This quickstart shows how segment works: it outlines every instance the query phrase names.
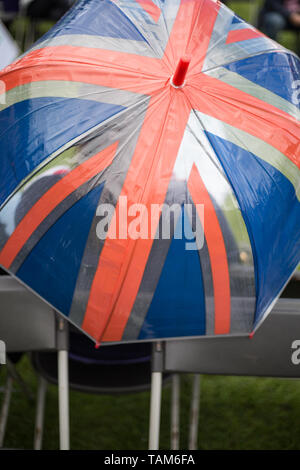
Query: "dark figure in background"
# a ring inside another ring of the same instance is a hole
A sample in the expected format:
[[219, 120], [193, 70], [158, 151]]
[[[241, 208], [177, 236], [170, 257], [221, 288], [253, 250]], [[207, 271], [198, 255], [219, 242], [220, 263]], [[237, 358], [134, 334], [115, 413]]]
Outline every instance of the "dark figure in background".
[[259, 16], [259, 28], [268, 36], [273, 40], [277, 40], [278, 35], [282, 30], [286, 29], [300, 32], [300, 0], [266, 0]]
[[20, 1], [18, 0], [2, 0], [3, 17], [1, 19], [7, 29], [10, 29], [10, 27], [18, 13], [20, 5], [19, 6]]
[[2, 0], [3, 5], [4, 7], [4, 11], [7, 12], [18, 12], [19, 10], [19, 0]]
[[57, 21], [67, 12], [74, 2], [74, 0], [33, 0], [29, 5], [27, 9], [27, 14], [29, 18], [36, 19], [46, 19], [52, 21]]

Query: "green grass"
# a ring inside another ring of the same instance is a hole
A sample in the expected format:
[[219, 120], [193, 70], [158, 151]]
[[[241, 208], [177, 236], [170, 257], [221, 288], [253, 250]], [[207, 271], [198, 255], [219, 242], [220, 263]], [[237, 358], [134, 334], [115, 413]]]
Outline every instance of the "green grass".
[[[199, 443], [199, 449], [221, 449], [225, 450], [252, 449], [264, 450], [275, 449], [300, 449], [300, 386], [298, 381], [276, 379], [203, 376], [202, 380]], [[70, 397], [71, 419], [71, 449], [87, 449], [124, 450], [147, 449], [149, 408], [149, 392], [117, 396], [84, 394], [72, 391]], [[5, 447], [11, 448], [28, 449], [32, 448], [35, 405], [30, 405], [17, 386], [13, 395], [5, 443]], [[57, 449], [59, 440], [58, 435], [58, 420], [57, 387], [51, 385], [48, 391], [45, 424], [44, 449]], [[181, 396], [181, 449], [187, 449], [190, 387], [191, 377], [183, 374]], [[170, 386], [164, 388], [161, 433], [161, 449], [169, 449], [170, 405]], [[26, 356], [17, 368], [35, 392], [37, 379]], [[5, 375], [5, 368], [1, 368], [0, 385], [4, 385]]]

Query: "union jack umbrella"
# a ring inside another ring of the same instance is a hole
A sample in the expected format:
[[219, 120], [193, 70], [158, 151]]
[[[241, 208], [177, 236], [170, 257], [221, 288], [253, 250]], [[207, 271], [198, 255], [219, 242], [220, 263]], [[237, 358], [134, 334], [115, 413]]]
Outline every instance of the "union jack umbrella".
[[[299, 106], [300, 70], [298, 57], [280, 46], [246, 23], [218, 1], [208, 0], [82, 0], [26, 54], [1, 73], [0, 152], [0, 265], [99, 343], [202, 336], [251, 334], [266, 316], [300, 261], [300, 203]], [[164, 228], [166, 220], [173, 223]]]

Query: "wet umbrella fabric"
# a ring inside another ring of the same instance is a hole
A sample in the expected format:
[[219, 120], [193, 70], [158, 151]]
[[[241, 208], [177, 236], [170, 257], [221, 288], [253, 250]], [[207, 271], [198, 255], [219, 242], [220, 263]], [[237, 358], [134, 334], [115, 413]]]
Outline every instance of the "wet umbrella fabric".
[[[0, 105], [0, 182], [0, 264], [97, 342], [118, 342], [183, 337], [250, 334], [262, 321], [297, 266], [300, 256], [300, 211], [299, 102], [298, 97], [299, 59], [247, 24], [221, 3], [210, 0], [85, 0], [80, 2], [21, 59], [3, 71], [0, 78], [5, 85], [5, 102]], [[172, 221], [166, 236], [164, 223]]]

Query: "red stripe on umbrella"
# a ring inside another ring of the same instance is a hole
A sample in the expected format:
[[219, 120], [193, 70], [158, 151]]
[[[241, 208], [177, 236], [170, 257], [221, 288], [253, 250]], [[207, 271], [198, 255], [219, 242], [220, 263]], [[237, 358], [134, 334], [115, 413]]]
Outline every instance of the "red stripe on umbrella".
[[156, 23], [159, 19], [161, 14], [161, 12], [160, 8], [156, 5], [154, 3], [152, 0], [136, 0], [144, 9], [153, 19]]
[[227, 44], [229, 44], [237, 42], [242, 41], [259, 38], [263, 36], [264, 35], [255, 30], [249, 29], [241, 29], [243, 30], [238, 30], [230, 31], [227, 38], [226, 43]]
[[[215, 334], [217, 335], [230, 333], [231, 302], [230, 299], [230, 283], [229, 270], [226, 249], [220, 225], [211, 199], [204, 183], [194, 163], [188, 182], [188, 187], [194, 203], [196, 206], [200, 204], [204, 205], [204, 220], [201, 220], [208, 248], [211, 266], [213, 280], [215, 313]], [[198, 212], [200, 219], [203, 219], [202, 214]]]

